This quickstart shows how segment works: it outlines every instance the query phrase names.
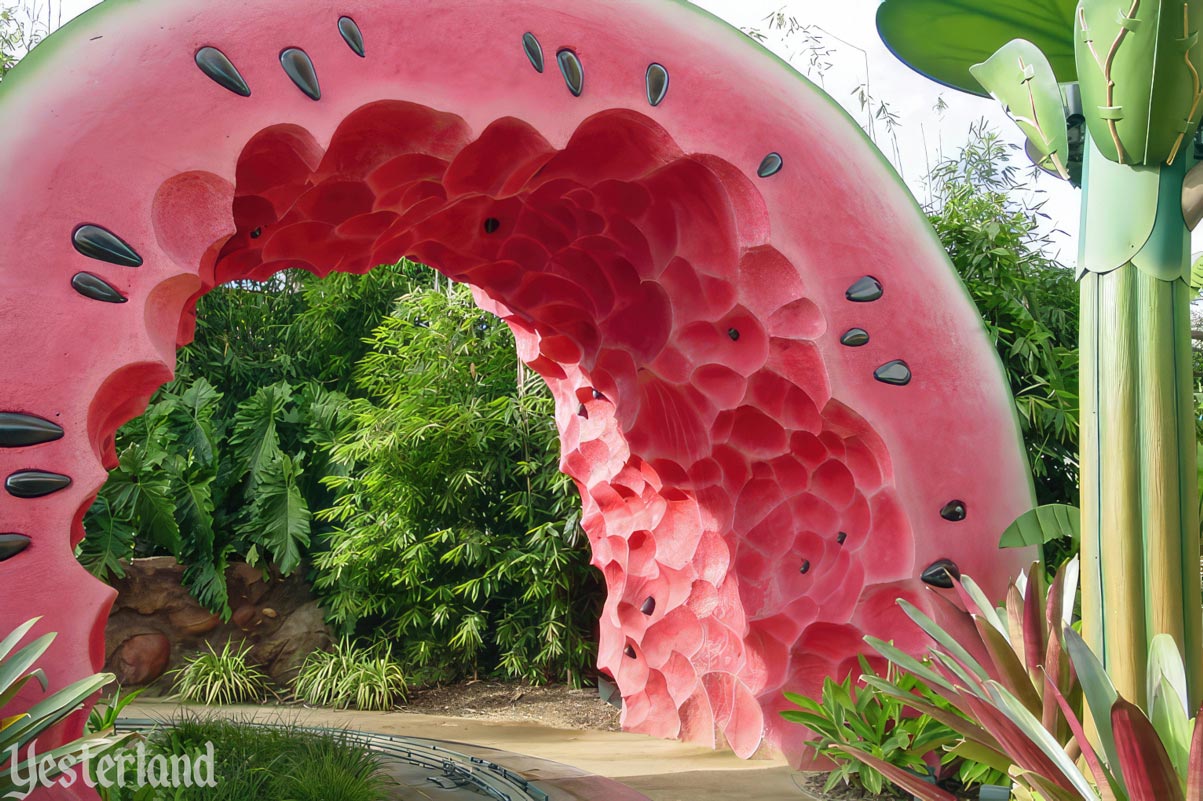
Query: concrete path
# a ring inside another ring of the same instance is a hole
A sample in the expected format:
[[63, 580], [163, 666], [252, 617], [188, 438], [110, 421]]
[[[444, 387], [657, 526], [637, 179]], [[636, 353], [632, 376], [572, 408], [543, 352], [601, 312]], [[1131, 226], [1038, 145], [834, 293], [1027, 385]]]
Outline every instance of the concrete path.
[[142, 702], [125, 709], [126, 718], [170, 719], [183, 710], [270, 722], [284, 719], [304, 725], [349, 728], [363, 731], [447, 741], [449, 748], [495, 761], [537, 783], [557, 786], [561, 793], [551, 801], [626, 801], [608, 791], [599, 797], [587, 780], [590, 774], [613, 779], [654, 801], [815, 801], [793, 782], [794, 771], [781, 759], [744, 761], [727, 752], [716, 752], [698, 746], [628, 733], [566, 730], [530, 724], [411, 714], [318, 710], [290, 707], [193, 707], [164, 702]]

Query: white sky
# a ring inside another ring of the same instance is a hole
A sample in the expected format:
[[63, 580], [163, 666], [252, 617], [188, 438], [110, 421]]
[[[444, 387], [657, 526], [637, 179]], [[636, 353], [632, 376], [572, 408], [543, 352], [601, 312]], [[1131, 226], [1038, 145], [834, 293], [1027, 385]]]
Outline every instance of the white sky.
[[[902, 65], [886, 49], [877, 36], [873, 17], [880, 0], [842, 0], [838, 3], [814, 0], [691, 0], [737, 27], [767, 29], [763, 18], [782, 7], [804, 25], [818, 26], [827, 42], [836, 52], [822, 82], [827, 91], [861, 121], [867, 119], [853, 91], [867, 79], [873, 96], [886, 102], [900, 120], [895, 142], [878, 123], [876, 140], [921, 200], [927, 199], [923, 178], [941, 154], [952, 156], [966, 140], [970, 124], [984, 117], [1009, 141], [1021, 144], [1024, 138], [994, 102], [940, 87]], [[1064, 264], [1076, 261], [1076, 234], [1079, 226], [1078, 193], [1065, 182], [1043, 177], [1037, 187], [1048, 195], [1045, 210], [1052, 217], [1053, 225], [1066, 234], [1056, 236], [1056, 254]], [[802, 51], [803, 36], [784, 39], [771, 33], [766, 44], [793, 62], [798, 71], [807, 72], [808, 55]], [[51, 6], [57, 19], [60, 6], [64, 22], [96, 4], [97, 0], [22, 0], [27, 5]], [[941, 97], [948, 107], [940, 114], [934, 109]], [[1020, 154], [1018, 164], [1027, 167], [1027, 160]], [[818, 83], [819, 75], [810, 74]]]

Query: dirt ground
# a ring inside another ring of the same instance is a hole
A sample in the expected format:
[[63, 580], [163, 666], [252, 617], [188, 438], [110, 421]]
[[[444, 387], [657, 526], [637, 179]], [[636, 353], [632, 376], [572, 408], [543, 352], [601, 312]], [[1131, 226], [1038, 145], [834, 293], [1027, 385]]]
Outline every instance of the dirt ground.
[[487, 681], [475, 681], [444, 687], [412, 691], [408, 702], [398, 710], [410, 713], [514, 722], [533, 722], [558, 729], [612, 731], [620, 731], [620, 710], [599, 698], [596, 688], [574, 689], [561, 685], [534, 687], [522, 684]]

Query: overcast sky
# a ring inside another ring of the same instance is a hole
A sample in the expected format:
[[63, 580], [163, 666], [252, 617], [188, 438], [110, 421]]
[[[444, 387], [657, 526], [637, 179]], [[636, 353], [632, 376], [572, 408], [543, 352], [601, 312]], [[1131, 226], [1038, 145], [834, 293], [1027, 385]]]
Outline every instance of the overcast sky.
[[[985, 117], [1010, 141], [1022, 144], [1022, 136], [994, 102], [940, 87], [906, 68], [891, 55], [877, 37], [873, 18], [880, 0], [843, 0], [837, 3], [814, 0], [706, 0], [692, 0], [740, 29], [759, 28], [769, 35], [766, 44], [791, 60], [800, 71], [806, 73], [809, 59], [803, 34], [785, 38], [770, 31], [763, 18], [782, 8], [804, 25], [815, 26], [815, 31], [835, 52], [826, 75], [809, 74], [861, 121], [867, 120], [853, 91], [867, 80], [873, 96], [885, 101], [900, 121], [893, 137], [878, 122], [875, 139], [921, 200], [927, 199], [923, 180], [930, 165], [943, 155], [954, 155], [967, 138], [970, 124]], [[1045, 210], [1052, 216], [1055, 227], [1067, 233], [1056, 238], [1059, 260], [1070, 265], [1076, 260], [1076, 234], [1078, 227], [1078, 193], [1065, 183], [1050, 178], [1040, 180], [1037, 187], [1048, 195]], [[96, 4], [98, 0], [24, 0], [28, 4], [53, 4], [56, 14], [60, 5], [64, 22]], [[941, 112], [935, 111], [942, 98], [947, 107]]]

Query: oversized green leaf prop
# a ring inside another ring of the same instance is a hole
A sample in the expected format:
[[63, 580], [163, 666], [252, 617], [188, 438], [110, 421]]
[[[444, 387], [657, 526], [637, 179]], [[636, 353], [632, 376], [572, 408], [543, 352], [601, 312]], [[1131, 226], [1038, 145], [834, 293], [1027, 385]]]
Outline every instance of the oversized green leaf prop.
[[1203, 291], [1203, 253], [1198, 253], [1193, 256], [1190, 279], [1190, 286], [1196, 295]]
[[1075, 81], [1073, 22], [1076, 0], [884, 0], [877, 13], [878, 32], [885, 43], [898, 58], [922, 74], [942, 84], [974, 94], [983, 94], [982, 88], [970, 73], [970, 66], [986, 61], [1003, 45], [1016, 38], [1027, 39], [1046, 55], [1058, 82]]
[[1004, 106], [1004, 110], [1028, 137], [1035, 162], [1042, 167], [1048, 165], [1063, 178], [1068, 180], [1069, 143], [1063, 99], [1053, 69], [1044, 53], [1028, 40], [1016, 39], [1007, 43], [988, 59], [970, 68], [971, 75]]
[[1077, 507], [1061, 504], [1051, 504], [1038, 507], [1023, 514], [1005, 530], [1000, 541], [1000, 547], [1013, 547], [1042, 546], [1047, 543], [1064, 538], [1071, 538], [1075, 551], [1080, 537], [1080, 511]]
[[1077, 68], [1088, 127], [1101, 152], [1110, 160], [1128, 164], [1173, 163], [1194, 132], [1203, 108], [1203, 48], [1199, 42], [1199, 31], [1203, 23], [1203, 4], [1175, 2], [1142, 2], [1118, 11], [1115, 0], [1084, 0], [1075, 16], [1075, 31], [1082, 44], [1077, 48]]

